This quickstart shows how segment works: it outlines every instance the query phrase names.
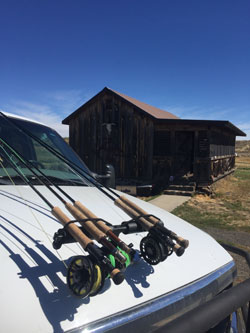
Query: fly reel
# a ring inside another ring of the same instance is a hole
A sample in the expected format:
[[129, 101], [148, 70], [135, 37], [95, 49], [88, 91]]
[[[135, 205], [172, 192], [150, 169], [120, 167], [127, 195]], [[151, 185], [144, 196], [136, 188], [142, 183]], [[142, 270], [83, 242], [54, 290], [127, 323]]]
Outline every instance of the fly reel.
[[157, 240], [151, 236], [150, 235], [143, 238], [140, 243], [140, 247], [141, 255], [144, 259], [145, 261], [151, 265], [156, 265], [161, 262], [165, 260], [168, 256], [172, 254], [173, 250], [163, 242], [161, 240], [157, 239]]
[[81, 298], [85, 298], [88, 296], [95, 296], [102, 288], [104, 284], [105, 278], [105, 274], [102, 270], [100, 266], [92, 262], [92, 260], [87, 256], [75, 256], [72, 260], [68, 268], [67, 279], [67, 284], [71, 292], [76, 296]]
[[127, 267], [131, 264], [131, 258], [129, 254], [128, 254], [124, 251], [118, 247], [119, 250], [123, 255], [126, 259], [126, 262], [122, 264], [123, 263], [121, 263], [117, 260], [116, 259], [113, 255], [110, 254], [108, 257], [110, 261], [112, 266], [117, 268], [121, 271], [124, 272]]

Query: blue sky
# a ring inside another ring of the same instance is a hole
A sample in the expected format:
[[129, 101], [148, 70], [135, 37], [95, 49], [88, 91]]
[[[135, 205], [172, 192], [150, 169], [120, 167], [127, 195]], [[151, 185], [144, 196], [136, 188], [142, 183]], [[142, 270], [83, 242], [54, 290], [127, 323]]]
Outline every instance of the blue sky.
[[185, 119], [205, 119], [228, 120], [247, 133], [250, 140], [250, 2], [246, 0], [161, 0], [154, 1], [142, 0], [113, 1], [81, 0], [63, 0], [0, 0], [0, 109], [36, 119], [53, 126], [63, 135], [67, 136], [67, 126], [60, 124], [62, 120], [90, 98], [106, 86], [155, 106], [169, 111]]

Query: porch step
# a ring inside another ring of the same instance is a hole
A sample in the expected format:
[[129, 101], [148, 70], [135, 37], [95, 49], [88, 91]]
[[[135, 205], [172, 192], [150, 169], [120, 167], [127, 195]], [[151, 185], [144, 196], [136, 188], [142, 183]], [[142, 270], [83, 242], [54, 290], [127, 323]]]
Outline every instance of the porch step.
[[165, 189], [163, 193], [166, 195], [173, 195], [188, 196], [192, 196], [194, 193], [194, 191], [187, 191], [173, 190], [167, 189], [166, 191]]
[[190, 182], [187, 184], [170, 184], [166, 190], [164, 190], [164, 194], [169, 195], [176, 195], [187, 196], [191, 196], [195, 193], [196, 187], [196, 183], [194, 182]]
[[191, 184], [187, 185], [170, 185], [168, 188], [168, 190], [183, 191], [194, 191], [195, 189], [195, 184], [193, 185], [194, 184]]

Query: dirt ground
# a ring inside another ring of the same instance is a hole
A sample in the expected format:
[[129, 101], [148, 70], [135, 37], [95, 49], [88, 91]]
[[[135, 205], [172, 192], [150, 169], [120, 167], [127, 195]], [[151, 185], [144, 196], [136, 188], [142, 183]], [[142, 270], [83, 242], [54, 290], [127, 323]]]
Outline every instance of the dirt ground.
[[[212, 196], [197, 195], [190, 199], [185, 205], [182, 216], [185, 220], [185, 214], [193, 212], [190, 221], [192, 224], [192, 218], [195, 222], [199, 219], [203, 221], [199, 227], [208, 233], [217, 240], [240, 248], [250, 253], [250, 155], [247, 150], [244, 145], [242, 149], [247, 153], [236, 158], [236, 172], [219, 181], [212, 186]], [[242, 281], [250, 277], [250, 270], [245, 260], [238, 255], [231, 253], [237, 265], [238, 274], [236, 282]], [[188, 209], [189, 207], [194, 209]]]
[[[250, 234], [247, 232], [234, 231], [217, 229], [218, 228], [211, 228], [207, 227], [209, 228], [203, 228], [203, 230], [207, 232], [209, 234], [214, 238], [227, 244], [232, 244], [240, 246], [242, 249], [247, 250], [250, 252]], [[237, 269], [237, 277], [235, 282], [238, 283], [243, 281], [249, 278], [250, 276], [250, 269], [245, 259], [238, 255], [231, 252], [230, 253], [231, 255], [234, 259], [236, 263]]]
[[[210, 198], [209, 196], [198, 195], [189, 200], [188, 203], [189, 207], [194, 207], [200, 211], [203, 215], [205, 213], [212, 216], [218, 216], [225, 220], [225, 228], [221, 228], [211, 227], [207, 225], [201, 228], [219, 241], [239, 247], [248, 252], [250, 252], [250, 198], [250, 154], [246, 153], [245, 155], [238, 157], [236, 161], [237, 171], [233, 174], [221, 180], [213, 185], [213, 194]], [[234, 253], [230, 253], [236, 262], [238, 274], [237, 275], [236, 283], [243, 281], [250, 277], [250, 269], [245, 260], [240, 256]], [[241, 230], [248, 227], [247, 232], [241, 231]], [[244, 145], [243, 150], [247, 150]]]
[[188, 207], [193, 207], [198, 210], [203, 214], [205, 213], [208, 215], [221, 217], [225, 224], [229, 228], [249, 228], [250, 232], [250, 157], [246, 156], [237, 158], [236, 163], [237, 171], [212, 185], [212, 196], [196, 195], [188, 202]]

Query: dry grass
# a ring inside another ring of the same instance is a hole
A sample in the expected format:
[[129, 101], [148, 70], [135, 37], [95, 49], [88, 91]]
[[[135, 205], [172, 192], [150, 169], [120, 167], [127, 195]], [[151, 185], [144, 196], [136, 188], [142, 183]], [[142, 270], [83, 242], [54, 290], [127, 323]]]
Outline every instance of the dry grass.
[[200, 227], [211, 226], [221, 228], [250, 231], [250, 157], [246, 156], [242, 156], [237, 159], [236, 163], [237, 169], [235, 173], [219, 181], [213, 185], [213, 193], [212, 197], [207, 196], [197, 195], [190, 199], [188, 202], [174, 210], [173, 213]]
[[240, 156], [243, 152], [243, 154], [247, 153], [250, 154], [250, 141], [248, 140], [244, 140], [240, 141], [236, 141], [236, 151]]

